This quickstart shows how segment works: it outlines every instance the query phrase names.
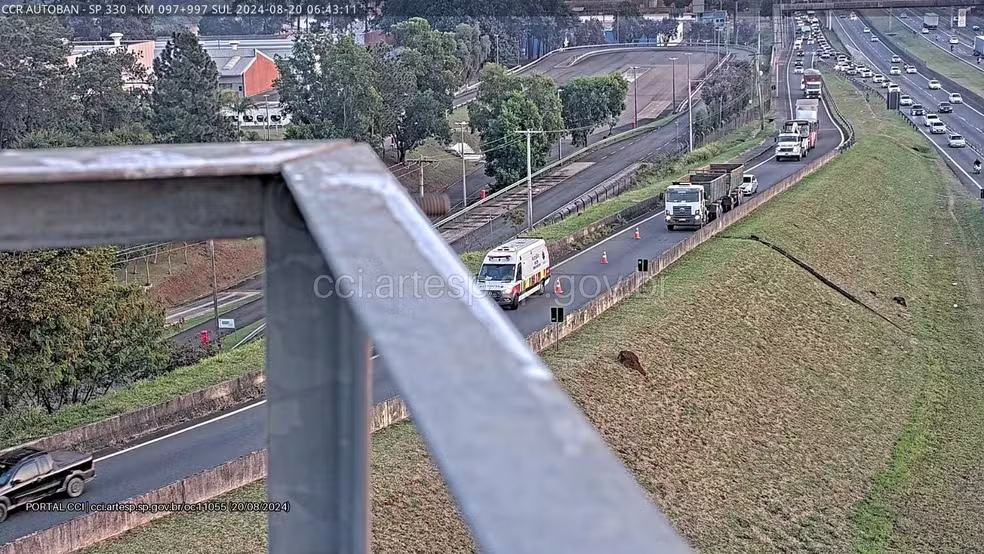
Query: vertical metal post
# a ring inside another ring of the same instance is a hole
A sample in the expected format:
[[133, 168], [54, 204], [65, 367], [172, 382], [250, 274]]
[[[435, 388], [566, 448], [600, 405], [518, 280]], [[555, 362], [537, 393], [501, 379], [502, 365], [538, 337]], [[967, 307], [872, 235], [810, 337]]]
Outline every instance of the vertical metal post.
[[533, 209], [532, 174], [531, 141], [532, 130], [526, 130], [527, 156], [527, 168], [528, 202], [527, 219], [528, 217], [528, 231], [532, 231], [533, 223]]
[[693, 151], [693, 135], [692, 98], [692, 81], [690, 78], [690, 65], [688, 60], [687, 70], [688, 84], [688, 112], [689, 134], [689, 151]]
[[290, 513], [269, 513], [269, 552], [279, 554], [344, 554], [369, 552], [369, 447], [368, 408], [370, 401], [370, 342], [346, 300], [361, 292], [353, 288], [359, 277], [333, 275], [284, 184], [280, 183], [269, 186], [264, 216], [267, 268], [265, 280], [268, 436], [268, 496], [273, 501], [290, 501]]
[[631, 67], [633, 74], [633, 102], [634, 106], [633, 129], [637, 128], [638, 118], [637, 88], [637, 72], [638, 66], [633, 66]]
[[217, 275], [215, 261], [215, 257], [214, 240], [210, 239], [208, 242], [211, 268], [212, 278], [212, 289], [213, 309], [215, 322], [216, 336], [217, 343], [220, 341], [220, 332], [218, 320], [219, 318], [219, 313], [217, 297]]
[[679, 58], [675, 57], [669, 57], [668, 59], [670, 60], [672, 65], [671, 69], [672, 77], [672, 94], [673, 110], [675, 111], [677, 108], [677, 100], [675, 84], [675, 62]]
[[464, 147], [465, 149], [465, 141], [464, 139], [466, 122], [459, 122], [458, 124], [461, 130], [461, 146], [460, 150], [461, 156], [462, 178], [463, 207], [467, 207], [467, 196], [466, 171], [466, 165]]

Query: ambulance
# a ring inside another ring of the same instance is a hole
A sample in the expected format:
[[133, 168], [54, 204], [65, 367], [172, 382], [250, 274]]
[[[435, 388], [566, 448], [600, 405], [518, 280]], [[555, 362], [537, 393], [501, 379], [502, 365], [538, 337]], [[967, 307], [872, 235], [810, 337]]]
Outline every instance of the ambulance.
[[534, 294], [540, 295], [545, 293], [550, 279], [550, 262], [545, 240], [536, 238], [517, 238], [494, 249], [487, 254], [477, 276], [478, 288], [500, 305], [509, 309], [517, 309], [520, 303], [528, 297]]

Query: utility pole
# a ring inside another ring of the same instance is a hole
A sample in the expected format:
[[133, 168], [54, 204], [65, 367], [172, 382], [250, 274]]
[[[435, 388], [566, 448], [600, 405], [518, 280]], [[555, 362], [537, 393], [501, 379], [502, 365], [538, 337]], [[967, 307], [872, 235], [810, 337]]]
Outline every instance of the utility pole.
[[689, 152], [692, 152], [694, 148], [693, 143], [693, 139], [694, 131], [693, 133], [692, 100], [692, 81], [690, 77], [690, 66], [689, 62], [687, 68], [688, 90], [688, 111], [689, 133]]
[[638, 113], [637, 90], [637, 72], [638, 66], [631, 66], [633, 74], [633, 98], [634, 108], [633, 129], [637, 128], [638, 118]]
[[411, 160], [411, 163], [416, 163], [420, 167], [419, 176], [419, 193], [422, 198], [424, 195], [424, 176], [423, 169], [425, 164], [437, 163], [439, 160], [420, 157], [416, 160]]
[[217, 275], [215, 261], [215, 257], [214, 240], [210, 239], [209, 244], [210, 259], [212, 276], [212, 287], [213, 307], [216, 329], [216, 342], [221, 345], [219, 322], [219, 311], [217, 297]]
[[675, 62], [680, 58], [676, 57], [668, 57], [672, 64], [671, 70], [672, 72], [672, 95], [673, 109], [675, 113], [677, 106], [677, 101], [675, 85]]
[[463, 203], [463, 208], [467, 206], [467, 196], [466, 165], [464, 147], [465, 149], [465, 139], [464, 141], [465, 130], [468, 124], [467, 122], [457, 122], [457, 124], [460, 128], [461, 134], [461, 142], [460, 151], [461, 157], [462, 179]]
[[532, 161], [531, 140], [532, 134], [541, 133], [544, 131], [524, 130], [515, 132], [526, 135], [527, 157], [527, 174], [528, 196], [527, 219], [527, 232], [531, 232], [533, 225], [533, 200], [532, 177]]

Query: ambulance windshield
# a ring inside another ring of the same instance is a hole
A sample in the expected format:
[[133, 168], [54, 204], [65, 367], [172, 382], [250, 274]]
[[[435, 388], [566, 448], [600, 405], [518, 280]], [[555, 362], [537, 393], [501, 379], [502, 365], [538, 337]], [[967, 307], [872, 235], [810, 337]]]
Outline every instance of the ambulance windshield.
[[493, 280], [496, 281], [512, 281], [514, 278], [516, 265], [512, 264], [483, 264], [478, 275], [478, 280], [483, 281]]

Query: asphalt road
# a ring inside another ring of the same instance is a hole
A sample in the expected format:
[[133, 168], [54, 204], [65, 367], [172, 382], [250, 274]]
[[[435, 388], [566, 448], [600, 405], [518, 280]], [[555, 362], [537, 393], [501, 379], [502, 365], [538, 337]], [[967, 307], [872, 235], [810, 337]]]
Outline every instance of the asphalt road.
[[[926, 13], [935, 11], [933, 9], [904, 9], [898, 11], [894, 18], [893, 29], [897, 26], [914, 32], [931, 43], [940, 44], [946, 52], [950, 52], [954, 57], [972, 63], [966, 68], [970, 71], [974, 67], [984, 72], [984, 65], [977, 65], [977, 58], [973, 55], [974, 33], [971, 28], [975, 25], [980, 26], [983, 30], [976, 35], [984, 35], [984, 17], [967, 14], [967, 27], [961, 28], [955, 26], [951, 27], [949, 10], [934, 9], [939, 16], [940, 25], [938, 29], [925, 35], [921, 33], [923, 17]], [[953, 52], [949, 50], [949, 39], [955, 35], [961, 43], [954, 45]], [[941, 37], [941, 42], [935, 43], [936, 34]]]
[[[267, 442], [265, 402], [261, 401], [244, 408], [168, 431], [163, 436], [149, 437], [137, 444], [116, 452], [102, 453], [97, 457], [97, 476], [82, 499], [94, 502], [115, 502], [127, 499], [264, 447]], [[554, 266], [553, 274], [565, 286], [565, 294], [559, 296], [549, 292], [542, 296], [531, 298], [515, 311], [503, 313], [524, 336], [549, 324], [549, 307], [562, 305], [570, 311], [579, 308], [623, 277], [635, 271], [637, 258], [657, 256], [689, 235], [691, 231], [666, 231], [662, 212], [642, 217], [637, 223], [642, 239], [632, 240], [635, 225]], [[842, 139], [827, 113], [822, 111], [818, 148], [803, 162], [775, 162], [769, 153], [749, 162], [748, 172], [756, 175], [763, 190], [798, 170], [813, 159], [837, 146]], [[73, 518], [80, 514], [65, 512], [21, 512], [13, 514], [0, 528], [0, 537], [5, 542]], [[373, 373], [373, 402], [379, 402], [396, 394], [383, 360], [377, 358]], [[790, 104], [785, 87], [780, 87], [779, 106]], [[602, 250], [608, 254], [609, 265], [600, 264]]]
[[[652, 50], [631, 50], [608, 51], [575, 50], [553, 54], [522, 73], [524, 75], [539, 74], [548, 76], [561, 86], [570, 80], [578, 77], [606, 75], [615, 72], [621, 73], [631, 82], [626, 107], [615, 127], [621, 131], [631, 128], [638, 107], [638, 120], [640, 124], [655, 120], [673, 104], [675, 84], [677, 102], [683, 102], [687, 91], [687, 62], [689, 58], [691, 77], [696, 78], [706, 66], [716, 64], [717, 56], [716, 52], [696, 52], [689, 56], [682, 51]], [[481, 190], [490, 186], [495, 181], [484, 173], [484, 166], [466, 175], [469, 203], [479, 199]], [[571, 153], [576, 149], [568, 138], [561, 141], [560, 147], [552, 149], [547, 162], [557, 161], [564, 153]], [[460, 180], [447, 187], [452, 206], [461, 206], [463, 193]], [[596, 129], [588, 138], [589, 145], [609, 135], [608, 127]], [[455, 105], [474, 98], [476, 93], [471, 92], [455, 98]], [[632, 66], [637, 66], [636, 75], [638, 82], [633, 86]], [[671, 62], [671, 56], [679, 59]]]
[[[861, 32], [867, 24], [863, 20], [852, 21], [835, 18], [835, 30], [847, 48], [860, 53], [870, 62], [870, 67], [887, 76], [891, 64], [891, 57], [897, 54], [904, 57], [904, 52], [895, 51], [887, 44], [880, 42], [870, 42], [870, 35]], [[980, 191], [984, 185], [981, 175], [973, 175], [971, 170], [974, 159], [982, 157], [970, 148], [948, 148], [946, 135], [931, 135], [923, 125], [921, 117], [912, 117], [919, 129], [936, 147], [944, 159], [962, 181], [971, 186], [974, 191]], [[940, 118], [949, 129], [964, 136], [967, 140], [984, 146], [984, 111], [966, 103], [954, 105], [952, 114], [940, 114]], [[927, 86], [933, 76], [904, 73], [900, 75], [889, 76], [900, 86], [902, 94], [909, 94], [916, 103], [922, 104], [931, 113], [935, 112], [939, 102], [947, 101], [949, 92], [945, 89], [931, 90]], [[869, 85], [878, 86], [869, 80]]]

